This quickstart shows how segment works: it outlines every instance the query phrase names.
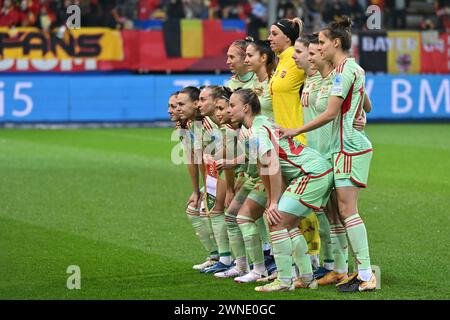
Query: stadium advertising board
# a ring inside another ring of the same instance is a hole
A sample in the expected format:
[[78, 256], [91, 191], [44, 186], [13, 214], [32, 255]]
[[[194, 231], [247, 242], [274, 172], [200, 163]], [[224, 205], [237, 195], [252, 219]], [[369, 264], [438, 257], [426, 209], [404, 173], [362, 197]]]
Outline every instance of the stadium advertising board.
[[177, 71], [202, 71], [227, 70], [226, 62], [226, 51], [230, 43], [238, 39], [243, 39], [246, 35], [245, 31], [225, 28], [220, 20], [216, 21], [187, 20], [183, 19], [176, 22], [167, 22], [168, 26], [160, 30], [129, 30], [119, 31], [106, 28], [84, 28], [77, 30], [67, 30], [62, 34], [57, 30], [47, 33], [35, 28], [18, 28], [14, 29], [0, 28], [0, 71], [15, 72], [49, 72], [107, 71], [114, 70]]
[[[122, 70], [157, 71], [227, 71], [226, 60], [226, 52], [229, 45], [235, 40], [245, 38], [246, 32], [238, 28], [230, 28], [224, 21], [218, 20], [183, 20], [167, 21], [157, 30], [126, 30], [120, 31], [103, 28], [83, 28], [79, 30], [70, 30], [61, 35], [58, 30], [48, 33], [42, 32], [35, 28], [20, 28], [14, 29], [0, 28], [0, 71], [15, 72], [65, 72]], [[352, 52], [366, 71], [400, 74], [435, 73], [445, 74], [450, 72], [449, 63], [450, 34], [439, 34], [435, 32], [413, 32], [397, 31], [395, 32], [361, 32], [358, 36], [354, 36]]]
[[421, 47], [421, 66], [420, 73], [450, 73], [450, 34], [440, 34], [440, 35], [436, 32], [423, 32], [421, 39], [422, 42]]
[[[21, 123], [46, 122], [120, 122], [168, 120], [167, 109], [167, 99], [171, 93], [189, 85], [199, 86], [205, 84], [223, 84], [228, 80], [228, 75], [150, 76], [32, 76], [9, 76], [0, 77], [0, 123], [12, 122]], [[450, 119], [450, 81], [448, 76], [433, 75], [422, 76], [367, 75], [366, 80], [366, 88], [374, 106], [368, 120], [396, 120], [413, 119], [417, 120]]]
[[52, 32], [43, 32], [36, 28], [18, 28], [14, 29], [0, 28], [0, 57], [1, 55], [0, 68], [1, 71], [74, 71], [95, 70], [97, 62], [106, 61], [124, 61], [124, 47], [120, 31], [104, 28], [85, 28], [64, 33]]

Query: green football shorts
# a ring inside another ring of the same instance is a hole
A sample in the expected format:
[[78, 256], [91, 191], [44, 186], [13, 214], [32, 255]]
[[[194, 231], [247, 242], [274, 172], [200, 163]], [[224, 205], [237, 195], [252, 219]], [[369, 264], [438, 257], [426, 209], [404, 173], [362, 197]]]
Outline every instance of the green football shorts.
[[243, 204], [247, 198], [252, 200], [264, 207], [266, 206], [266, 202], [267, 200], [263, 183], [260, 178], [255, 179], [253, 178], [247, 178], [246, 180], [235, 196], [234, 199], [240, 203]]
[[333, 167], [334, 173], [335, 187], [354, 186], [362, 187], [363, 188], [367, 187], [368, 178], [370, 166], [371, 159], [374, 151], [370, 151], [362, 154], [353, 155], [349, 155], [342, 152], [333, 154]]
[[278, 206], [278, 210], [295, 215], [299, 217], [306, 217], [311, 213], [311, 209], [318, 210], [326, 206], [333, 186], [333, 174], [331, 170], [326, 174], [317, 178], [313, 178], [303, 175], [293, 180], [280, 199]]

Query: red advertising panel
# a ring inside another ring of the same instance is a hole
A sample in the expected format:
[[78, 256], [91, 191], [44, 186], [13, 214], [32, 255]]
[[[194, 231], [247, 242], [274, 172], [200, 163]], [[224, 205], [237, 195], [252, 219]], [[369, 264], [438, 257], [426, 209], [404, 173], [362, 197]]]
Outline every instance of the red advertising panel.
[[422, 57], [420, 73], [450, 73], [450, 34], [440, 34], [440, 35], [436, 32], [422, 32], [421, 44], [421, 59]]

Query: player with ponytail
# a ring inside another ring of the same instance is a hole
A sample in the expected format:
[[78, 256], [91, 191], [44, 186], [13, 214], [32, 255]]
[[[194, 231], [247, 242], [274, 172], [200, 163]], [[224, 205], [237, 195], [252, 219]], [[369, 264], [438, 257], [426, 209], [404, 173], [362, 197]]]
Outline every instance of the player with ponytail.
[[356, 258], [358, 272], [348, 277], [343, 273], [342, 281], [337, 284], [337, 291], [342, 292], [351, 292], [370, 291], [376, 289], [376, 279], [371, 267], [366, 227], [358, 211], [357, 202], [359, 190], [367, 186], [370, 164], [373, 152], [372, 145], [365, 133], [354, 128], [354, 119], [359, 117], [363, 111], [364, 101], [368, 99], [365, 93], [365, 72], [348, 53], [351, 47], [351, 21], [348, 17], [344, 17], [338, 22], [332, 22], [320, 31], [318, 49], [324, 59], [335, 66], [335, 73], [329, 93], [326, 110], [312, 121], [297, 129], [283, 129], [283, 136], [292, 137], [321, 127], [332, 121], [332, 141], [330, 149], [334, 173], [334, 179], [339, 209], [340, 219], [343, 223], [341, 230], [346, 232], [348, 240]]
[[[254, 288], [258, 291], [266, 292], [273, 291], [288, 291], [296, 288], [317, 288], [317, 283], [314, 279], [306, 241], [298, 226], [301, 217], [305, 217], [314, 209], [319, 208], [327, 203], [332, 181], [332, 171], [330, 163], [317, 152], [293, 139], [279, 139], [279, 126], [271, 119], [261, 114], [261, 106], [255, 92], [248, 89], [243, 89], [235, 92], [230, 98], [229, 111], [232, 122], [241, 124], [247, 128], [251, 134], [249, 141], [249, 158], [257, 162], [259, 176], [262, 180], [268, 201], [265, 207], [266, 216], [269, 223], [273, 250], [277, 268], [277, 278], [271, 283]], [[294, 261], [300, 272], [300, 277], [293, 282], [292, 266]], [[246, 219], [253, 221], [259, 218], [257, 211], [250, 211]], [[283, 180], [288, 187], [286, 189]]]
[[[303, 116], [300, 98], [300, 90], [304, 82], [306, 76], [304, 70], [297, 68], [295, 62], [292, 58], [295, 50], [294, 45], [298, 37], [303, 34], [303, 22], [298, 18], [291, 19], [280, 19], [271, 26], [269, 38], [271, 48], [278, 56], [279, 62], [269, 84], [270, 92], [272, 96], [272, 102], [275, 122], [283, 128], [297, 128], [303, 124]], [[320, 254], [320, 246], [319, 223], [315, 215], [312, 211], [309, 216], [301, 220], [301, 228], [308, 243], [308, 253], [312, 256]], [[307, 143], [305, 135], [296, 137], [297, 140], [306, 145]]]

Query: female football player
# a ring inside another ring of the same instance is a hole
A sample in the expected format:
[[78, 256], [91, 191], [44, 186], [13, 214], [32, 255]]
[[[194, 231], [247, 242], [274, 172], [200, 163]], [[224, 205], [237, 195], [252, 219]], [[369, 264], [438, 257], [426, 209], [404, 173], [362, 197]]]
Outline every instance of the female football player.
[[351, 292], [370, 291], [376, 289], [376, 279], [371, 268], [367, 235], [365, 225], [358, 212], [357, 202], [359, 190], [367, 186], [370, 164], [373, 152], [371, 142], [363, 131], [356, 130], [353, 126], [353, 122], [363, 111], [363, 105], [366, 98], [365, 91], [365, 72], [348, 53], [351, 46], [351, 20], [345, 16], [340, 22], [332, 22], [319, 33], [319, 50], [324, 59], [332, 63], [335, 67], [335, 74], [328, 97], [326, 110], [309, 123], [298, 129], [289, 129], [283, 130], [283, 135], [291, 137], [319, 128], [332, 121], [332, 141], [331, 150], [333, 163], [334, 177], [340, 216], [356, 259], [358, 272], [338, 283], [336, 288], [340, 292]]
[[[266, 213], [270, 227], [273, 250], [278, 272], [278, 278], [271, 283], [254, 288], [258, 291], [285, 291], [292, 290], [296, 287], [303, 288], [317, 288], [317, 284], [313, 277], [311, 262], [307, 254], [308, 249], [306, 241], [298, 227], [300, 218], [309, 215], [312, 209], [317, 209], [325, 205], [331, 190], [332, 179], [332, 169], [330, 163], [316, 151], [301, 144], [293, 139], [279, 140], [279, 127], [268, 117], [261, 115], [261, 106], [255, 92], [248, 89], [244, 89], [234, 92], [230, 99], [229, 111], [232, 122], [237, 122], [248, 128], [251, 134], [249, 141], [250, 147], [258, 163], [259, 175], [263, 181], [268, 202]], [[293, 284], [292, 266], [293, 260], [300, 270], [300, 276]], [[248, 212], [253, 220], [259, 218], [254, 212]], [[285, 190], [283, 186], [283, 177], [289, 187]]]

